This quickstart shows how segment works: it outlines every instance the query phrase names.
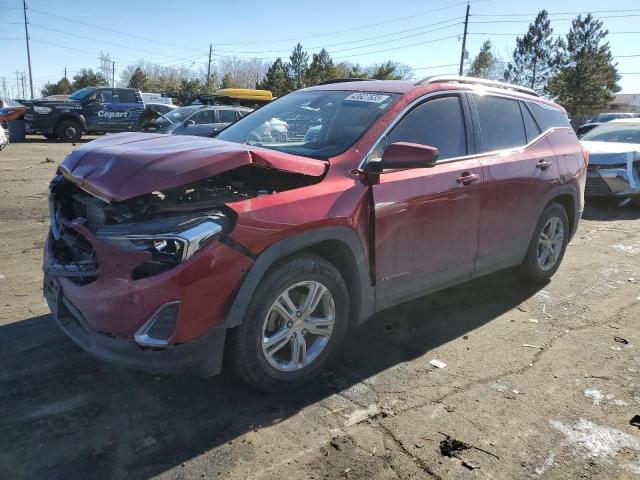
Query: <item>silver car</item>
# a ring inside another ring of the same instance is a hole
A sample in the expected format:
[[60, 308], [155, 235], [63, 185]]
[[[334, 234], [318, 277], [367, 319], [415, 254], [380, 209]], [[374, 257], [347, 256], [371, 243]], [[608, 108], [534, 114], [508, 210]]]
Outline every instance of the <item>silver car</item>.
[[622, 205], [629, 203], [633, 198], [640, 199], [640, 118], [636, 119], [624, 119], [608, 122], [591, 130], [580, 139], [584, 147], [589, 152], [589, 161], [585, 192], [585, 196], [616, 197], [620, 199]]

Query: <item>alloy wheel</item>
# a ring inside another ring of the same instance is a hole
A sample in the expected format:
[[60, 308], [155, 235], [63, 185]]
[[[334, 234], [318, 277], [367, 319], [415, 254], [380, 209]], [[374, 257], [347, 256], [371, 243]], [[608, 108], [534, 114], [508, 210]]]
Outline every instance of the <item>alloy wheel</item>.
[[328, 288], [318, 281], [303, 281], [290, 286], [278, 296], [269, 309], [263, 321], [262, 332], [262, 351], [267, 362], [274, 368], [280, 371], [294, 371], [302, 369], [317, 359], [328, 343], [334, 327], [336, 311], [334, 300]]
[[537, 259], [539, 267], [544, 273], [554, 268], [560, 257], [564, 243], [564, 228], [562, 220], [558, 217], [554, 216], [547, 221], [542, 229], [538, 243]]

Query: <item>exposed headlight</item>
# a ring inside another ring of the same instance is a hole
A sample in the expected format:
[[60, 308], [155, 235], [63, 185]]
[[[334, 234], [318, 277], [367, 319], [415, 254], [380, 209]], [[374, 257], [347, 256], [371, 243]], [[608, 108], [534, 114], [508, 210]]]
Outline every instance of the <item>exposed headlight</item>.
[[50, 107], [34, 106], [34, 112], [40, 114], [49, 114], [52, 110]]
[[209, 241], [222, 232], [224, 226], [214, 217], [203, 217], [198, 221], [189, 225], [185, 229], [163, 233], [151, 234], [143, 233], [139, 234], [131, 233], [124, 235], [116, 235], [108, 234], [99, 236], [107, 242], [129, 250], [145, 251], [151, 253], [152, 260], [167, 263], [177, 264], [186, 261], [205, 246]]

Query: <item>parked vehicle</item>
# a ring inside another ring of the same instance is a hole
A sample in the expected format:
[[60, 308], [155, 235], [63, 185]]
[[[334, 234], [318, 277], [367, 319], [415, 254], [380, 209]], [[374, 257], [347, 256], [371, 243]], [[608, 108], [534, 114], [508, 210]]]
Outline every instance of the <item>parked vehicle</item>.
[[144, 108], [140, 92], [135, 89], [103, 87], [87, 87], [77, 91], [64, 100], [34, 100], [29, 102], [29, 108], [25, 116], [27, 133], [42, 133], [46, 138], [73, 141], [79, 140], [84, 133], [120, 132], [133, 130], [137, 127], [139, 117]]
[[172, 98], [163, 96], [159, 93], [141, 92], [141, 96], [143, 101], [145, 105], [150, 104], [163, 104], [171, 106], [173, 105]]
[[158, 123], [158, 119], [179, 107], [173, 105], [163, 104], [147, 103], [139, 118], [137, 131], [150, 132], [156, 131], [164, 125]]
[[272, 92], [267, 90], [246, 89], [238, 88], [227, 88], [217, 90], [213, 95], [204, 99], [208, 104], [217, 105], [230, 105], [243, 106], [254, 109], [259, 108], [273, 100]]
[[[44, 293], [55, 319], [72, 339], [97, 358], [153, 372], [211, 375], [219, 373], [224, 353], [239, 376], [260, 389], [279, 390], [294, 387], [312, 379], [344, 338], [348, 327], [358, 325], [379, 310], [514, 265], [533, 281], [548, 281], [557, 270], [581, 216], [587, 159], [563, 109], [523, 87], [464, 77], [435, 77], [421, 81], [363, 81], [317, 86], [289, 94], [248, 115], [221, 132], [215, 139], [135, 133], [108, 136], [81, 146], [66, 157], [50, 186], [51, 230], [44, 249]], [[294, 118], [302, 109], [308, 118], [307, 130], [322, 125], [314, 141], [264, 139], [255, 133], [273, 118]]]
[[616, 197], [620, 199], [621, 205], [625, 205], [635, 198], [640, 198], [640, 118], [630, 118], [622, 120], [613, 120], [590, 131], [581, 138], [581, 143], [589, 153], [589, 163], [586, 182], [585, 195], [593, 197]]
[[27, 108], [17, 101], [9, 99], [0, 100], [0, 124], [5, 124], [9, 122], [23, 119], [27, 110]]
[[0, 151], [6, 146], [9, 144], [9, 138], [5, 128], [0, 125]]
[[213, 136], [252, 111], [251, 109], [244, 107], [218, 105], [216, 106], [192, 105], [175, 110], [163, 117], [157, 119], [156, 123], [161, 126], [155, 131], [165, 134], [202, 136], [209, 137]]
[[586, 123], [578, 127], [577, 132], [578, 137], [581, 137], [589, 131], [598, 126], [604, 123], [617, 119], [634, 118], [639, 116], [635, 113], [617, 112], [612, 112], [610, 113], [603, 113], [599, 114], [590, 120]]

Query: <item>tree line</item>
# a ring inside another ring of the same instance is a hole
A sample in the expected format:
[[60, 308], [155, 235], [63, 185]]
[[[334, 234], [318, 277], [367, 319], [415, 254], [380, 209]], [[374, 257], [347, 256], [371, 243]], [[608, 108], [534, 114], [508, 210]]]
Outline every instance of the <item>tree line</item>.
[[602, 23], [590, 14], [584, 16], [580, 15], [572, 21], [571, 29], [565, 37], [553, 35], [547, 10], [541, 10], [522, 37], [518, 37], [510, 61], [504, 62], [493, 52], [490, 40], [485, 41], [468, 67], [467, 74], [471, 76], [506, 81], [531, 88], [540, 94], [552, 98], [566, 109], [571, 119], [578, 122], [606, 108], [620, 89], [617, 83], [620, 79], [607, 40], [608, 30], [602, 29]]
[[[529, 87], [563, 105], [572, 119], [578, 121], [605, 109], [620, 89], [617, 83], [620, 79], [606, 38], [609, 32], [602, 28], [602, 23], [590, 14], [576, 17], [567, 36], [554, 36], [547, 10], [541, 10], [524, 35], [516, 38], [516, 45], [508, 60], [504, 61], [494, 51], [490, 40], [485, 41], [477, 54], [469, 63], [466, 75], [505, 81]], [[233, 57], [221, 57], [216, 61], [212, 73], [202, 66], [197, 70], [184, 66], [167, 66], [142, 60], [123, 69], [119, 84], [145, 91], [167, 93], [185, 103], [201, 95], [208, 95], [220, 88], [259, 88], [272, 91], [275, 96], [281, 96], [294, 90], [315, 85], [327, 80], [343, 78], [396, 79], [411, 79], [414, 73], [410, 66], [399, 62], [389, 61], [365, 66], [348, 62], [334, 62], [326, 48], [310, 55], [298, 42], [287, 59], [277, 58], [271, 65], [259, 59], [245, 59]], [[108, 86], [110, 81], [101, 74], [90, 69], [82, 69], [70, 81], [64, 78], [55, 83], [47, 83], [42, 90], [42, 96], [70, 93], [85, 86]]]

